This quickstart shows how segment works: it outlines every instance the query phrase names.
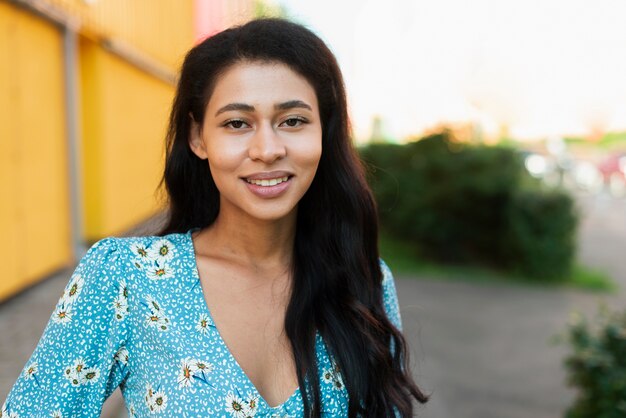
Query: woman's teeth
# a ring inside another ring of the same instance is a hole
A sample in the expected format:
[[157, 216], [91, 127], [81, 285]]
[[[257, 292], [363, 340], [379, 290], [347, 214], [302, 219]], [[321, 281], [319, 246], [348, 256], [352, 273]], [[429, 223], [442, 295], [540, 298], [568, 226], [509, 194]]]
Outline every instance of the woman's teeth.
[[266, 187], [269, 186], [273, 186], [288, 180], [288, 176], [283, 177], [274, 179], [265, 179], [261, 180], [253, 179], [246, 179], [247, 182], [253, 184]]

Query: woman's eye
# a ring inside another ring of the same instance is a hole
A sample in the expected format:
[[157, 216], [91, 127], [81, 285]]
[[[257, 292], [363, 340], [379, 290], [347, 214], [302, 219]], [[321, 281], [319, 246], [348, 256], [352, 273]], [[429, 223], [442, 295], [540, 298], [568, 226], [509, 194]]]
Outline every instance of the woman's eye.
[[290, 118], [285, 120], [282, 124], [283, 124], [288, 127], [297, 127], [301, 125], [302, 124], [307, 123], [307, 120], [302, 118], [296, 117], [292, 118]]
[[223, 126], [225, 127], [229, 127], [233, 129], [239, 129], [243, 128], [248, 125], [243, 121], [241, 120], [229, 120], [231, 121], [227, 121]]

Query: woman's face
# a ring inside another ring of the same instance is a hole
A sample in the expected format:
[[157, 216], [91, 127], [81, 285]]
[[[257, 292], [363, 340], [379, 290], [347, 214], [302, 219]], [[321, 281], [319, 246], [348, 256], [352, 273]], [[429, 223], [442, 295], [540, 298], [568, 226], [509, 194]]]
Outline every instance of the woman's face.
[[205, 110], [205, 116], [202, 126], [192, 121], [190, 145], [195, 154], [208, 161], [213, 178], [220, 193], [220, 215], [248, 216], [261, 220], [277, 220], [289, 216], [295, 216], [297, 204], [308, 189], [316, 173], [322, 150], [322, 130], [316, 93], [307, 80], [282, 63], [274, 62], [241, 62], [227, 69], [219, 78]]

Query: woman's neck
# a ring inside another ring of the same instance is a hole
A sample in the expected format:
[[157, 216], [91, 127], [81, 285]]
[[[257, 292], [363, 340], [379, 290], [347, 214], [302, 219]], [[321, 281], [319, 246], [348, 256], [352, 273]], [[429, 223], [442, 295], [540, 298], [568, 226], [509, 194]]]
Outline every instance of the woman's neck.
[[263, 271], [279, 269], [283, 269], [291, 265], [295, 235], [297, 212], [295, 208], [288, 216], [274, 221], [266, 221], [252, 218], [243, 214], [221, 211], [213, 224], [202, 232], [198, 243], [200, 252], [208, 252], [213, 253], [242, 265], [247, 265], [256, 270]]

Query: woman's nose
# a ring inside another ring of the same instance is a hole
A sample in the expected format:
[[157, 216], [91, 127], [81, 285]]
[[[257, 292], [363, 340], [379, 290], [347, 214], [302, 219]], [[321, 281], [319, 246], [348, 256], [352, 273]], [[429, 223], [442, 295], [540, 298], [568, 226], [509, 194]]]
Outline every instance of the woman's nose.
[[271, 163], [286, 156], [286, 149], [285, 145], [280, 137], [270, 124], [261, 124], [252, 137], [249, 146], [249, 155], [252, 160], [259, 160], [267, 163]]

